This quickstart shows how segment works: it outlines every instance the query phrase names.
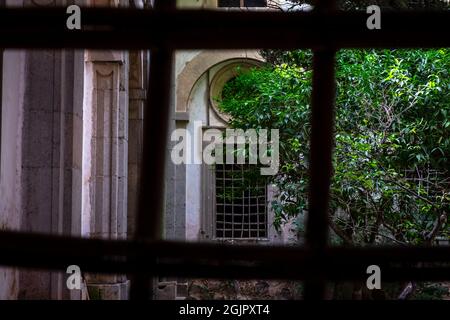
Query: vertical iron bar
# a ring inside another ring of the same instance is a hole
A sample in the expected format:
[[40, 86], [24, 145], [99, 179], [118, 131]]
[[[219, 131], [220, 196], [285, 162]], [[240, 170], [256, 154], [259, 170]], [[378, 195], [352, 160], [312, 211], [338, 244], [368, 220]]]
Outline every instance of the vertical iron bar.
[[[313, 67], [313, 81], [311, 123], [311, 144], [309, 166], [310, 164], [309, 198], [306, 234], [306, 245], [312, 252], [312, 258], [317, 265], [321, 265], [319, 262], [327, 245], [328, 239], [328, 212], [330, 185], [332, 172], [332, 156], [334, 125], [335, 79], [335, 50], [327, 45], [327, 35], [324, 35], [324, 47], [314, 50]], [[317, 300], [324, 299], [326, 286], [326, 274], [318, 269], [316, 277], [309, 279], [305, 282], [305, 300]], [[319, 0], [315, 10], [324, 13], [332, 13], [336, 8], [335, 0]]]
[[[335, 76], [334, 71], [335, 51], [331, 50], [325, 50], [323, 51], [315, 51], [313, 65], [314, 65], [311, 124], [310, 176], [309, 197], [309, 207], [307, 220], [306, 237], [306, 244], [313, 252], [313, 259], [320, 259], [327, 245], [328, 237], [328, 211], [329, 193], [332, 171], [332, 157], [334, 122]], [[325, 291], [325, 278], [319, 273], [317, 278], [305, 283], [305, 299], [323, 299]]]
[[[142, 173], [140, 178], [139, 199], [135, 236], [136, 244], [145, 240], [161, 240], [163, 235], [164, 203], [165, 178], [164, 174], [170, 110], [173, 59], [171, 50], [163, 43], [159, 48], [152, 50], [150, 57], [150, 73], [148, 85], [148, 95], [146, 107], [144, 111], [144, 127]], [[154, 297], [152, 280], [149, 273], [136, 273], [131, 281], [130, 299], [148, 300]], [[175, 10], [175, 0], [156, 0], [154, 4], [154, 10]], [[137, 256], [133, 262], [139, 264], [144, 257]]]

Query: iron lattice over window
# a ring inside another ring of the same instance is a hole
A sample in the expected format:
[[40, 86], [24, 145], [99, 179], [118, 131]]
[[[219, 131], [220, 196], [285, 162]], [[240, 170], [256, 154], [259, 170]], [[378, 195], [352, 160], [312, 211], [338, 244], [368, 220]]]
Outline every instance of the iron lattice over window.
[[216, 193], [216, 204], [215, 237], [221, 239], [258, 239], [267, 237], [267, 186], [264, 184], [249, 185], [245, 176], [251, 172], [247, 165], [233, 164], [235, 165], [217, 164], [215, 169]]
[[[156, 0], [154, 9], [143, 12], [139, 10], [83, 8], [83, 17], [86, 27], [76, 32], [67, 30], [65, 23], [66, 8], [0, 9], [0, 48], [79, 48], [102, 49], [151, 49], [151, 54], [148, 99], [144, 117], [145, 125], [139, 211], [136, 223], [136, 238], [128, 241], [114, 241], [22, 233], [7, 231], [0, 232], [0, 265], [59, 270], [65, 270], [75, 260], [84, 272], [116, 273], [128, 274], [131, 278], [131, 297], [135, 299], [147, 299], [152, 296], [151, 278], [158, 276], [167, 276], [241, 279], [296, 279], [305, 281], [305, 299], [324, 299], [327, 280], [367, 280], [366, 267], [376, 263], [382, 268], [384, 281], [436, 281], [449, 280], [450, 247], [398, 247], [356, 248], [328, 246], [328, 209], [332, 164], [335, 88], [335, 55], [337, 50], [344, 48], [413, 48], [450, 47], [450, 14], [449, 10], [437, 12], [383, 12], [381, 30], [369, 30], [366, 26], [367, 16], [366, 12], [338, 12], [334, 0], [319, 0], [313, 12], [295, 12], [289, 15], [279, 12], [252, 12], [175, 10], [175, 0]], [[304, 247], [262, 246], [235, 246], [224, 244], [167, 242], [162, 240], [162, 232], [165, 152], [171, 103], [170, 99], [173, 69], [173, 50], [200, 49], [313, 49], [313, 85], [311, 107], [311, 141], [309, 182], [308, 217], [306, 228], [306, 242]]]
[[445, 179], [448, 173], [428, 168], [421, 169], [417, 168], [415, 169], [405, 170], [404, 175], [406, 180], [416, 185], [418, 194], [424, 194], [427, 196], [436, 196], [443, 195], [444, 190], [448, 189], [450, 185], [450, 181], [447, 179]]

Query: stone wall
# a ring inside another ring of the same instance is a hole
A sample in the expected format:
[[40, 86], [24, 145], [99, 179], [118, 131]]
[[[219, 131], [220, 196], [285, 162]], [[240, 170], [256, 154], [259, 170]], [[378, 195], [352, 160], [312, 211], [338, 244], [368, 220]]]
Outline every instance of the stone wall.
[[[24, 89], [23, 84], [25, 53], [24, 51], [5, 50], [3, 58], [3, 78], [1, 127], [0, 174], [0, 230], [16, 230], [20, 229], [21, 205], [21, 166], [22, 144], [23, 100], [22, 102]], [[19, 286], [18, 279], [19, 274], [17, 270], [13, 268], [2, 268], [0, 270], [0, 299], [13, 299], [17, 298]]]
[[[11, 51], [7, 50], [5, 54], [3, 75], [0, 191], [0, 228], [27, 232], [118, 239], [126, 239], [127, 231], [128, 125], [129, 90], [128, 85], [128, 54], [121, 52], [88, 52], [73, 50], [41, 50]], [[34, 271], [0, 268], [0, 299], [81, 299], [81, 292], [75, 290], [69, 291], [65, 286], [67, 274], [47, 271]], [[85, 275], [92, 288], [104, 299], [125, 299], [128, 293], [128, 282], [124, 276], [107, 276]], [[39, 0], [8, 0], [7, 5], [48, 6], [75, 4], [106, 5], [126, 5], [129, 1]]]
[[[82, 54], [72, 50], [38, 50], [14, 51], [6, 50], [4, 62], [2, 107], [1, 193], [0, 221], [2, 229], [18, 230], [27, 232], [80, 235], [81, 207], [81, 147], [83, 67]], [[76, 298], [80, 292], [70, 292], [63, 287], [64, 280], [62, 274], [49, 272], [35, 272], [13, 269], [1, 269], [0, 274], [0, 297], [9, 299], [22, 298], [46, 299], [51, 298]], [[25, 6], [61, 5], [63, 1], [28, 1], [9, 0], [5, 3], [9, 6]]]

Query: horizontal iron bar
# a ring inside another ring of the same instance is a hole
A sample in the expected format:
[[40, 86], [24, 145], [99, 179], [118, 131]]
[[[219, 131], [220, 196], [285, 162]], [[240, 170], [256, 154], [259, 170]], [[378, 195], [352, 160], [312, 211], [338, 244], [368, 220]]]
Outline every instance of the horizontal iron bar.
[[[333, 247], [325, 249], [322, 256], [317, 257], [313, 250], [304, 247], [286, 246], [255, 246], [229, 245], [206, 243], [188, 243], [163, 241], [155, 242], [145, 242], [72, 238], [57, 236], [11, 232], [0, 232], [0, 265], [65, 271], [69, 265], [79, 265], [84, 272], [132, 274], [138, 272], [164, 276], [204, 277], [217, 278], [246, 278], [303, 279], [313, 277], [319, 271], [324, 272], [329, 280], [360, 279], [367, 277], [366, 268], [370, 265], [379, 265], [382, 269], [384, 279], [392, 281], [409, 280], [450, 280], [450, 247], [387, 247], [355, 248]], [[423, 266], [419, 268], [414, 267], [419, 261]], [[134, 259], [139, 256], [139, 260]]]
[[281, 49], [334, 47], [339, 48], [391, 48], [450, 47], [450, 38], [447, 33], [450, 28], [450, 11], [390, 11], [382, 12], [380, 30], [370, 30], [365, 26], [369, 15], [362, 12], [339, 12], [335, 13], [301, 12], [232, 12], [197, 10], [162, 11], [127, 9], [82, 8], [82, 30], [67, 30], [66, 25], [67, 14], [64, 8], [26, 8], [22, 9], [0, 9], [0, 47], [13, 48], [72, 48], [123, 49], [152, 48], [164, 46], [174, 49], [240, 49], [277, 48]]

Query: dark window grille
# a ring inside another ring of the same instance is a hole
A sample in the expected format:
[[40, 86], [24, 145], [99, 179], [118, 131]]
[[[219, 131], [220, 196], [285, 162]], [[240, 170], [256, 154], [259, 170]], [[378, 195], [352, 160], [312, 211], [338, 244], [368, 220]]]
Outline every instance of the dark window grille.
[[250, 185], [246, 182], [246, 175], [249, 171], [248, 165], [232, 164], [217, 164], [215, 169], [216, 179], [216, 217], [215, 221], [216, 233], [216, 238], [223, 239], [259, 239], [267, 237], [267, 186], [262, 184]]
[[447, 189], [450, 185], [450, 180], [444, 178], [447, 176], [447, 172], [435, 170], [436, 169], [426, 168], [420, 168], [405, 170], [404, 173], [405, 179], [411, 183], [415, 184], [418, 188], [418, 192], [425, 192], [425, 195], [433, 196], [442, 195], [443, 188]]
[[[174, 0], [156, 0], [154, 9], [147, 12], [122, 9], [83, 9], [84, 31], [70, 32], [65, 27], [66, 8], [12, 9], [0, 9], [0, 48], [50, 48], [151, 49], [148, 105], [146, 109], [145, 120], [143, 167], [136, 239], [129, 241], [112, 241], [1, 231], [0, 236], [0, 265], [59, 270], [64, 270], [76, 260], [84, 272], [125, 273], [131, 276], [131, 297], [135, 299], [148, 299], [152, 294], [151, 278], [160, 276], [238, 278], [277, 278], [305, 280], [305, 299], [323, 299], [327, 280], [365, 280], [367, 266], [377, 264], [382, 268], [384, 281], [440, 281], [449, 279], [450, 247], [400, 247], [350, 248], [328, 246], [328, 204], [332, 162], [335, 85], [335, 51], [342, 48], [406, 48], [449, 47], [450, 12], [383, 12], [382, 29], [374, 31], [366, 28], [367, 15], [363, 12], [336, 12], [334, 0], [318, 1], [314, 11], [309, 13], [247, 12], [176, 11]], [[309, 214], [307, 225], [305, 247], [233, 246], [222, 244], [194, 243], [176, 243], [162, 241], [163, 194], [166, 139], [168, 129], [173, 49], [207, 49], [266, 48], [288, 49], [301, 48], [312, 48], [314, 53], [313, 65], [314, 69], [312, 97]]]

